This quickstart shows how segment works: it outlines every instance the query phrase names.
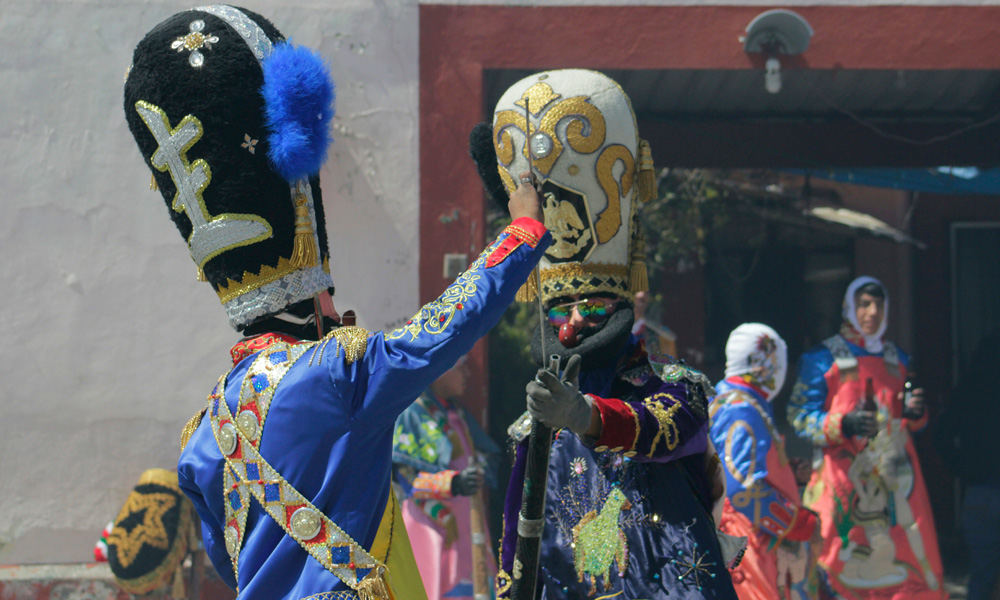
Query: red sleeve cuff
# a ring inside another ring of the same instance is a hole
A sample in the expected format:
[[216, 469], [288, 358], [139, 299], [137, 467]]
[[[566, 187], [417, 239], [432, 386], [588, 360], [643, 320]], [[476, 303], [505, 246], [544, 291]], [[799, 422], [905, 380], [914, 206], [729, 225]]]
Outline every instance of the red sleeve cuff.
[[452, 479], [457, 472], [453, 470], [444, 470], [436, 473], [432, 473], [421, 471], [413, 481], [413, 497], [420, 500], [433, 499], [442, 499], [452, 497], [451, 488]]
[[627, 403], [617, 399], [606, 399], [590, 395], [599, 411], [601, 416], [602, 426], [601, 435], [595, 445], [595, 449], [599, 451], [610, 449], [615, 452], [624, 451], [633, 451], [639, 431], [638, 415], [632, 407]]
[[523, 244], [533, 249], [537, 247], [541, 238], [546, 232], [545, 226], [533, 219], [522, 216], [506, 227], [499, 238], [499, 243], [487, 258], [486, 266], [489, 268], [501, 263], [519, 247]]
[[527, 217], [520, 217], [512, 222], [505, 230], [518, 239], [532, 248], [536, 248], [540, 240], [547, 231], [544, 224], [534, 219]]
[[811, 511], [805, 508], [799, 507], [794, 522], [784, 538], [793, 541], [809, 541], [812, 537], [815, 530], [818, 519], [817, 515]]
[[842, 420], [844, 415], [841, 413], [828, 413], [824, 422], [823, 429], [826, 439], [827, 445], [834, 445], [844, 442], [844, 438], [842, 428]]

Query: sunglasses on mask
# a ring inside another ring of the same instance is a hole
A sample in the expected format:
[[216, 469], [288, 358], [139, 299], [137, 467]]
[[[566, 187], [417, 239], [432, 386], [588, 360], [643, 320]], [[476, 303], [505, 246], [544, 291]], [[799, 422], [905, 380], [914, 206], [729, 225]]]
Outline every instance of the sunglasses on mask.
[[569, 322], [575, 307], [582, 318], [593, 324], [600, 324], [606, 320], [617, 303], [617, 300], [602, 298], [592, 298], [553, 306], [548, 312], [548, 319], [551, 325], [559, 327]]

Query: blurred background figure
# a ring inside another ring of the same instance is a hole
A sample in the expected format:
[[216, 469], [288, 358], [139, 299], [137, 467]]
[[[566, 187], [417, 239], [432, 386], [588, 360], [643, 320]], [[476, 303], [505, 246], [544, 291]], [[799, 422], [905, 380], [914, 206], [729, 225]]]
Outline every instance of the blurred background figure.
[[995, 330], [982, 339], [974, 353], [953, 394], [949, 408], [942, 417], [938, 431], [941, 453], [965, 486], [960, 512], [962, 536], [968, 549], [970, 573], [967, 596], [969, 600], [987, 600], [1000, 597], [997, 581], [1000, 570], [1000, 462], [986, 458], [994, 455], [996, 448], [996, 423], [1000, 421], [1000, 403], [996, 399], [995, 383], [996, 379], [995, 370], [1000, 363], [1000, 330]]
[[466, 390], [468, 374], [464, 358], [433, 383], [398, 419], [395, 426], [393, 453], [394, 481], [402, 490], [403, 516], [428, 599], [472, 599], [482, 593], [489, 594], [496, 571], [496, 561], [491, 548], [481, 493], [484, 482], [489, 479], [491, 487], [496, 484], [490, 463], [500, 450], [459, 403]]
[[726, 345], [726, 378], [715, 386], [717, 394], [710, 407], [710, 438], [724, 456], [727, 498], [719, 528], [727, 534], [748, 537], [747, 549], [742, 561], [733, 572], [734, 585], [741, 600], [808, 599], [816, 598], [818, 583], [815, 558], [811, 555], [809, 541], [814, 540], [813, 551], [819, 542], [819, 522], [816, 514], [802, 506], [795, 474], [785, 452], [783, 435], [776, 428], [772, 402], [783, 386], [787, 370], [787, 345], [771, 327], [758, 323], [744, 323], [731, 332]]
[[814, 474], [805, 495], [805, 504], [820, 514], [824, 544], [819, 561], [833, 590], [841, 596], [859, 598], [937, 600], [945, 597], [936, 532], [922, 472], [910, 432], [922, 430], [927, 421], [922, 389], [910, 389], [910, 358], [893, 343], [883, 339], [889, 311], [889, 298], [883, 283], [871, 277], [858, 277], [848, 286], [843, 303], [843, 323], [839, 333], [806, 352], [799, 361], [799, 377], [789, 402], [789, 419], [798, 434], [823, 449], [823, 464]]
[[677, 356], [676, 335], [670, 328], [662, 324], [651, 314], [647, 313], [652, 299], [651, 292], [643, 291], [635, 294], [634, 308], [635, 318], [632, 333], [645, 342], [648, 353], [655, 354]]

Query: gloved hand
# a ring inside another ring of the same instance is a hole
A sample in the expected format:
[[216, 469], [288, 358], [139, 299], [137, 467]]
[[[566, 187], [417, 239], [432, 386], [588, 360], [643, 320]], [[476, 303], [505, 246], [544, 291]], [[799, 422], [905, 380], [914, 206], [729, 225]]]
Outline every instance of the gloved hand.
[[[922, 388], [918, 388], [913, 391], [909, 400], [904, 407], [901, 415], [908, 420], [918, 420], [923, 417], [926, 410], [926, 406]], [[900, 396], [900, 400], [902, 400], [903, 393], [901, 391]]]
[[562, 379], [558, 379], [555, 374], [546, 369], [539, 369], [534, 380], [526, 386], [528, 409], [532, 416], [553, 429], [566, 428], [581, 436], [585, 435], [590, 428], [592, 407], [592, 401], [579, 392], [578, 380], [581, 358], [578, 354], [568, 360]]
[[846, 438], [855, 436], [868, 437], [874, 437], [878, 430], [878, 426], [876, 414], [871, 411], [856, 411], [858, 410], [844, 414], [841, 423], [842, 435]]
[[479, 467], [469, 467], [454, 475], [451, 481], [451, 492], [452, 496], [470, 496], [476, 494], [482, 486], [484, 482], [484, 471]]

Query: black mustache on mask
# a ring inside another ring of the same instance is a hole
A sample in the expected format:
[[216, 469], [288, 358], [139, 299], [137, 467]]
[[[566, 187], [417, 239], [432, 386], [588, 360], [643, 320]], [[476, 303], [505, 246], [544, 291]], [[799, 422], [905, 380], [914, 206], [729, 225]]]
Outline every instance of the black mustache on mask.
[[547, 324], [536, 329], [532, 337], [531, 350], [533, 360], [540, 365], [548, 365], [548, 359], [542, 360], [541, 351], [541, 335], [545, 335], [546, 353], [560, 356], [560, 368], [564, 368], [569, 358], [574, 355], [581, 355], [581, 370], [592, 370], [611, 365], [615, 361], [627, 342], [634, 322], [634, 312], [632, 306], [621, 304], [606, 322], [597, 327], [587, 327], [579, 332], [579, 343], [572, 348], [567, 348], [559, 341], [557, 329]]

